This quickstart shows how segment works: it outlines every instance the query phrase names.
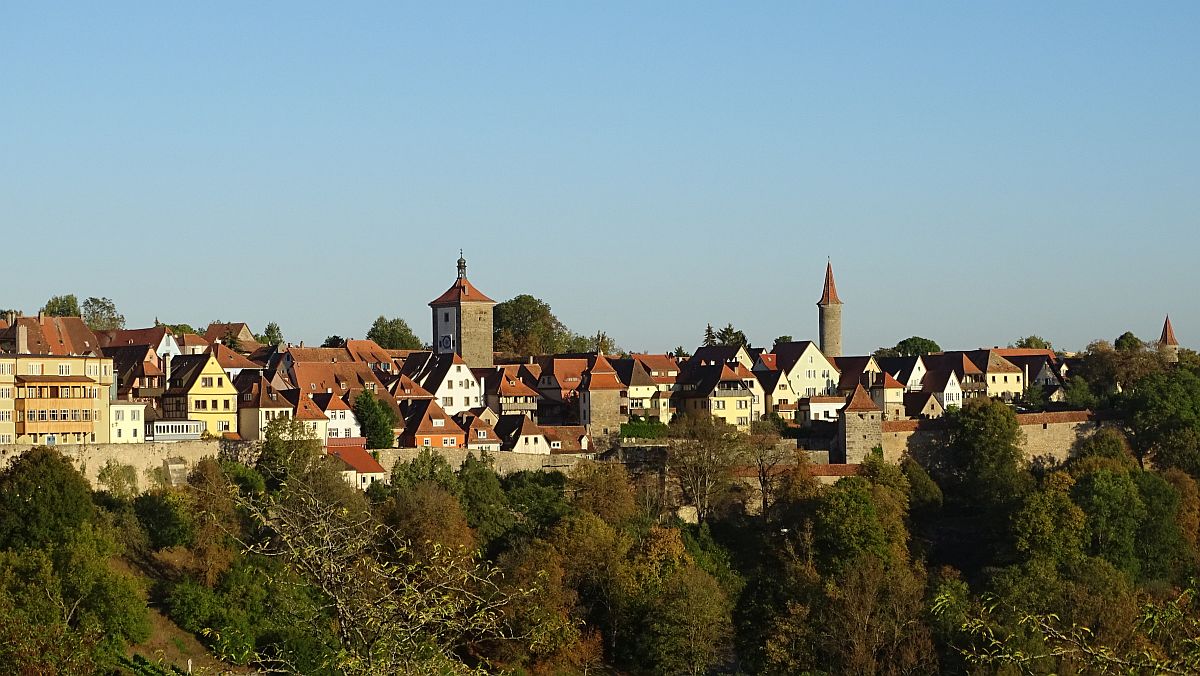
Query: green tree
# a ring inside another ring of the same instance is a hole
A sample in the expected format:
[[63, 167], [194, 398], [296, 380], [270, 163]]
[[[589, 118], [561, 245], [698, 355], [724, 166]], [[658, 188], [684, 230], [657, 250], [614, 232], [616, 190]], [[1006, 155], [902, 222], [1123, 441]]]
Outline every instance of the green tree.
[[83, 302], [81, 315], [91, 330], [112, 330], [123, 329], [125, 325], [125, 318], [123, 314], [119, 313], [114, 302], [108, 298], [89, 297]]
[[677, 346], [670, 355], [678, 359], [683, 359], [691, 356], [689, 352], [681, 345]]
[[420, 483], [427, 482], [438, 485], [453, 495], [459, 495], [461, 488], [457, 475], [445, 457], [429, 448], [422, 448], [414, 459], [406, 462], [396, 462], [391, 472], [391, 482], [394, 487], [414, 487]]
[[671, 423], [672, 433], [680, 441], [670, 446], [668, 452], [668, 470], [679, 483], [684, 497], [695, 507], [698, 520], [702, 522], [709, 517], [716, 501], [730, 487], [733, 467], [743, 458], [745, 446], [742, 436], [731, 426], [708, 415], [689, 412], [674, 418]]
[[706, 674], [725, 659], [731, 648], [732, 627], [730, 618], [731, 604], [714, 578], [693, 563], [672, 568], [663, 581], [661, 592], [654, 595], [646, 619], [648, 633], [646, 640], [648, 661], [656, 673]]
[[235, 352], [241, 352], [243, 349], [239, 336], [239, 332], [234, 324], [229, 324], [219, 339], [219, 342]]
[[934, 341], [930, 339], [917, 336], [913, 336], [899, 341], [893, 349], [898, 356], [912, 356], [923, 355], [942, 351], [940, 346]]
[[1149, 458], [1160, 468], [1176, 467], [1190, 473], [1194, 477], [1200, 477], [1200, 376], [1186, 368], [1152, 373], [1139, 380], [1133, 388], [1122, 397], [1120, 408], [1126, 424], [1131, 444], [1140, 458]]
[[259, 342], [265, 345], [278, 345], [285, 342], [284, 336], [280, 327], [275, 321], [270, 321], [266, 326], [262, 335], [258, 337]]
[[730, 323], [717, 332], [716, 336], [718, 344], [722, 346], [744, 347], [749, 348], [750, 344], [744, 332], [738, 330]]
[[110, 457], [98, 472], [97, 480], [111, 495], [119, 500], [129, 500], [138, 494], [137, 470], [131, 465], [123, 464]]
[[36, 447], [21, 455], [0, 474], [0, 548], [16, 549], [45, 547], [62, 541], [85, 523], [92, 520], [94, 513], [91, 491], [86, 480], [65, 457], [50, 447]]
[[460, 489], [459, 498], [469, 525], [475, 529], [481, 541], [488, 543], [494, 542], [506, 533], [514, 524], [513, 513], [508, 509], [507, 498], [502, 488], [498, 477], [492, 467], [490, 458], [485, 454], [478, 460], [473, 454], [469, 454], [458, 472]]
[[190, 544], [195, 531], [195, 525], [190, 507], [187, 503], [182, 492], [171, 489], [157, 489], [138, 496], [133, 502], [134, 511], [150, 539], [151, 545], [156, 549], [161, 549]]
[[786, 343], [790, 343], [794, 341], [793, 336], [785, 334], [778, 337], [773, 341], [773, 349], [779, 345]]
[[155, 322], [155, 326], [165, 326], [174, 336], [178, 337], [187, 334], [200, 334], [192, 325], [186, 323], [168, 324], [159, 322], [156, 318]]
[[1019, 339], [1009, 346], [1012, 347], [1026, 349], [1053, 350], [1051, 342], [1037, 335], [1030, 335]]
[[1140, 570], [1140, 562], [1136, 554], [1136, 539], [1139, 527], [1145, 515], [1145, 508], [1136, 484], [1128, 473], [1115, 473], [1104, 469], [1082, 475], [1071, 490], [1072, 500], [1081, 507], [1087, 516], [1087, 524], [1089, 536], [1088, 553], [1101, 557], [1136, 579]]
[[947, 415], [949, 432], [947, 446], [935, 463], [944, 485], [954, 489], [956, 497], [963, 501], [981, 506], [988, 510], [1004, 512], [1020, 503], [1032, 485], [1032, 478], [1026, 469], [1020, 428], [1012, 409], [1002, 402], [987, 398], [969, 400], [964, 407]]
[[373, 341], [385, 349], [420, 349], [423, 345], [422, 341], [417, 337], [404, 319], [400, 318], [389, 319], [380, 314], [366, 333], [366, 338]]
[[63, 317], [81, 316], [78, 300], [74, 294], [68, 294], [59, 296], [52, 296], [40, 310], [43, 313], [48, 316]]
[[716, 333], [713, 328], [711, 323], [707, 324], [703, 335], [702, 346], [707, 347], [712, 347], [718, 345], [718, 339]]
[[493, 327], [496, 350], [526, 355], [541, 354], [551, 354], [561, 352], [570, 336], [569, 330], [553, 313], [549, 304], [528, 294], [522, 294], [496, 305], [493, 311]]
[[338, 335], [334, 334], [326, 337], [321, 346], [327, 348], [338, 348], [345, 347], [346, 343], [345, 339]]
[[869, 481], [860, 477], [850, 477], [840, 480], [821, 495], [813, 522], [813, 539], [820, 570], [831, 575], [837, 575], [851, 562], [869, 555], [889, 559], [891, 555], [888, 544], [887, 532], [878, 512]]
[[594, 514], [613, 526], [621, 526], [636, 514], [635, 496], [628, 472], [622, 464], [613, 463], [583, 462], [573, 468], [568, 484], [574, 494], [574, 503], [577, 508]]
[[1082, 557], [1087, 533], [1087, 517], [1083, 510], [1072, 501], [1068, 491], [1073, 483], [1069, 476], [1062, 473], [1056, 473], [1048, 480], [1046, 489], [1031, 493], [1013, 519], [1014, 546], [1018, 552], [1029, 558], [1037, 558], [1051, 563], [1057, 568], [1075, 563]]
[[1144, 343], [1136, 335], [1131, 332], [1127, 331], [1117, 338], [1114, 342], [1114, 346], [1118, 351], [1127, 352], [1137, 351], [1144, 348]]
[[395, 446], [396, 439], [394, 430], [397, 422], [395, 414], [391, 407], [375, 398], [374, 394], [368, 390], [363, 390], [353, 402], [353, 412], [367, 441], [367, 447], [371, 449], [388, 448]]

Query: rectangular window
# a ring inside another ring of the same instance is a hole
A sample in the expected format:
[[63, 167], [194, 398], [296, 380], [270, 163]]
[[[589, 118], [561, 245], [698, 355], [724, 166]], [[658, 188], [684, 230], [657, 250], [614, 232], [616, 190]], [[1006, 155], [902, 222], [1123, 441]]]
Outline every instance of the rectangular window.
[[8, 422], [12, 420], [12, 415], [13, 411], [7, 410], [0, 410], [0, 422]]
[[27, 375], [43, 375], [44, 364], [38, 363], [34, 363], [32, 362], [27, 364]]
[[457, 446], [455, 438], [451, 437], [444, 437], [442, 441], [443, 447], [453, 447]]
[[113, 416], [114, 420], [119, 421], [124, 421], [124, 410], [113, 410]]
[[213, 377], [201, 377], [201, 383], [202, 387], [213, 387]]
[[435, 418], [431, 420], [433, 427], [444, 427], [445, 423], [444, 419]]
[[336, 428], [329, 428], [328, 433], [328, 437], [331, 438], [337, 438], [338, 436], [338, 429]]
[[70, 376], [70, 363], [62, 363], [58, 365], [58, 372], [60, 376]]
[[0, 399], [12, 399], [12, 387], [0, 387]]
[[422, 439], [422, 445], [425, 447], [430, 447], [431, 445], [431, 439], [432, 438], [426, 437]]
[[453, 406], [453, 397], [442, 397], [442, 403], [443, 407], [449, 407]]
[[478, 430], [476, 431], [477, 435], [477, 439], [486, 439], [487, 435], [486, 430]]

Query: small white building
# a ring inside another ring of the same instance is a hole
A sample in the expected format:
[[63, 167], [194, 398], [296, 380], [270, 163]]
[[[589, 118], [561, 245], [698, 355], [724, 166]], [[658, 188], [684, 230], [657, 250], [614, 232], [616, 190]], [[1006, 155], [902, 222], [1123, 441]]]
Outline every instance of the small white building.
[[109, 406], [110, 430], [109, 439], [112, 444], [144, 443], [145, 417], [146, 404], [142, 403], [126, 401], [112, 401]]

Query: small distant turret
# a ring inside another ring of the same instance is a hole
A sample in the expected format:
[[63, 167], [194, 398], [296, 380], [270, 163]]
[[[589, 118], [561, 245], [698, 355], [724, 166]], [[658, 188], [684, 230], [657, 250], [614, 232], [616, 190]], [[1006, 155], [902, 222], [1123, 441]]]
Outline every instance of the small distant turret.
[[1179, 344], [1176, 338], [1171, 321], [1168, 314], [1165, 320], [1161, 336], [1158, 342], [1159, 349], [1164, 353], [1168, 362], [1175, 363], [1179, 361], [1178, 353], [1179, 349]]

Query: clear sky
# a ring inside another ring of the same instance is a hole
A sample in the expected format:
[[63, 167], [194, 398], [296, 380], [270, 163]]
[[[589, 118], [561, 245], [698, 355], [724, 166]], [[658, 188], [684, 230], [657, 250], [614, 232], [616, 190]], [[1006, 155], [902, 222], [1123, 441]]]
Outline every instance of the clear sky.
[[1155, 339], [1168, 311], [1185, 346], [1200, 347], [1200, 40], [1200, 2], [543, 3], [54, 3], [0, 2], [0, 228], [8, 265], [0, 305], [34, 312], [52, 294], [111, 296], [133, 327], [166, 322], [278, 321], [290, 340], [318, 341], [330, 334], [361, 338], [376, 315], [402, 316], [428, 340], [428, 302], [450, 286], [459, 247], [465, 250], [473, 283], [499, 301], [526, 292], [542, 298], [577, 332], [606, 331], [627, 349], [659, 351], [698, 344], [705, 323], [733, 323], [760, 345], [781, 334], [816, 339], [816, 308], [827, 255], [832, 258], [843, 302], [846, 351], [861, 353], [917, 333], [953, 349], [1002, 344], [1035, 332], [1070, 350], [1128, 330]]

